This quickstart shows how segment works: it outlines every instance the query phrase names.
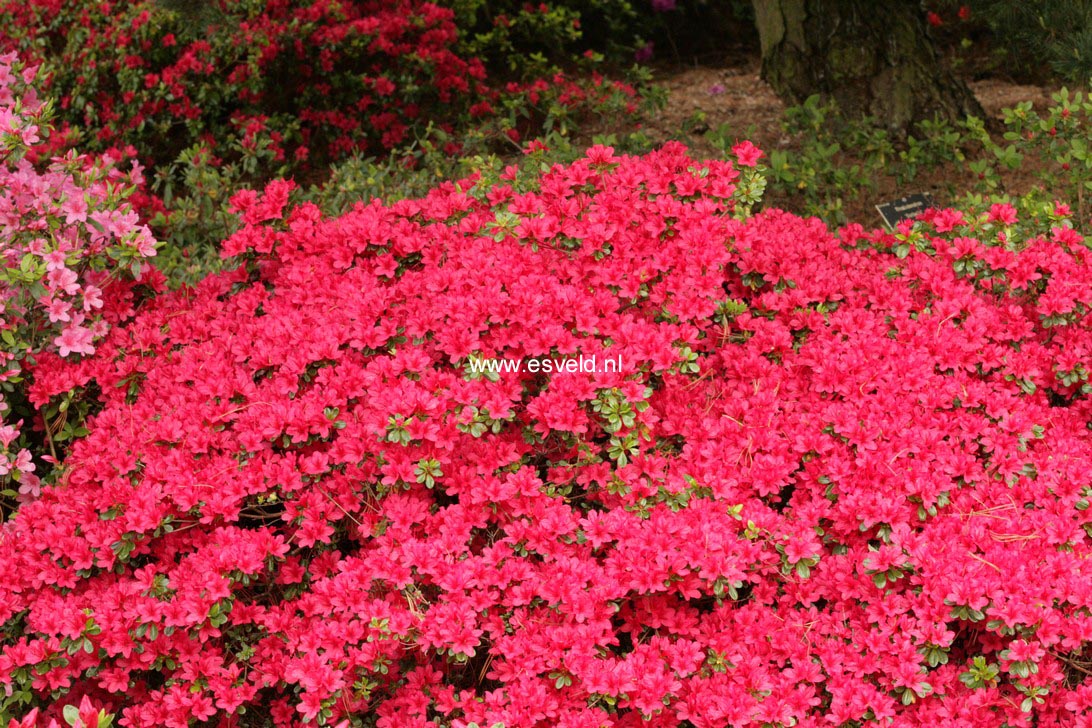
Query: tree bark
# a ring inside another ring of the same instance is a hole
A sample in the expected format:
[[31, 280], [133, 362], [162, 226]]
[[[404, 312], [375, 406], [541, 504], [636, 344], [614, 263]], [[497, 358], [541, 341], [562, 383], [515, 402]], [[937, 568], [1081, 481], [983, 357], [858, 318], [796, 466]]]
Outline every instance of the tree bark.
[[928, 34], [921, 4], [908, 0], [753, 0], [762, 51], [762, 76], [786, 103], [796, 105], [815, 93], [827, 101], [834, 101], [845, 116], [855, 118], [870, 116], [893, 131], [904, 133], [916, 122], [938, 117], [953, 122], [971, 114], [983, 117], [982, 109], [967, 86], [940, 63], [934, 44]]

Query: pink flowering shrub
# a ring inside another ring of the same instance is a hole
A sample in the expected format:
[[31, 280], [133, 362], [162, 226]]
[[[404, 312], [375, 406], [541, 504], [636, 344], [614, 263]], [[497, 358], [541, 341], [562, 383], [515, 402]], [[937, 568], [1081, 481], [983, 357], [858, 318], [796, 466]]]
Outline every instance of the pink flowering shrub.
[[[143, 260], [156, 254], [155, 241], [126, 201], [134, 185], [141, 184], [139, 168], [125, 175], [107, 159], [91, 159], [71, 153], [46, 163], [33, 164], [40, 146], [47, 142], [50, 109], [32, 88], [38, 71], [19, 62], [14, 55], [2, 55], [0, 59], [0, 300], [0, 381], [6, 394], [0, 401], [0, 411], [10, 410], [10, 394], [19, 394], [15, 384], [24, 380], [23, 367], [42, 351], [53, 351], [64, 357], [94, 354], [96, 341], [114, 324], [132, 313], [134, 282], [141, 280]], [[37, 485], [36, 466], [18, 431], [19, 424], [6, 415], [0, 422], [0, 475], [5, 483], [13, 479], [33, 490]], [[71, 437], [74, 429], [51, 431], [47, 424], [47, 437]]]
[[[745, 216], [761, 168], [691, 160], [677, 144], [643, 157], [616, 156], [608, 147], [532, 178], [512, 171], [501, 185], [447, 184], [420, 200], [366, 204], [327, 220], [311, 205], [289, 206], [289, 182], [233, 197], [244, 226], [222, 248], [239, 266], [187, 290], [156, 298], [82, 360], [41, 357], [31, 398], [39, 407], [75, 387], [97, 391], [103, 406], [66, 460], [66, 476], [0, 530], [0, 676], [12, 714], [84, 694], [116, 713], [120, 726], [635, 726], [852, 725], [1091, 726], [1092, 548], [1090, 400], [1092, 275], [1088, 249], [1063, 218], [1049, 234], [1016, 238], [1008, 207], [973, 215], [940, 210], [891, 234], [848, 228], [833, 236], [821, 223], [777, 211]], [[475, 360], [570, 357], [621, 358], [621, 369], [547, 374], [479, 371]]]

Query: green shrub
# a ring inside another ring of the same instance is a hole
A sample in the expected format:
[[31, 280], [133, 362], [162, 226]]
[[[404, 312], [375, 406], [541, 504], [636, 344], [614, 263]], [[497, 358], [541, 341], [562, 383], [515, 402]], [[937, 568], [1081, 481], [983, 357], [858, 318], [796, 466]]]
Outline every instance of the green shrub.
[[972, 18], [987, 25], [993, 34], [993, 47], [1003, 55], [1008, 69], [1039, 77], [1044, 66], [1066, 81], [1085, 83], [1092, 77], [1092, 0], [1082, 0], [972, 0], [964, 3], [948, 3], [948, 5], [967, 5]]
[[463, 56], [480, 58], [493, 72], [525, 79], [536, 78], [555, 70], [579, 64], [585, 53], [593, 52], [613, 61], [629, 60], [646, 23], [641, 5], [624, 0], [554, 0], [548, 3], [530, 3], [523, 0], [447, 0], [441, 4], [448, 5], [455, 11]]

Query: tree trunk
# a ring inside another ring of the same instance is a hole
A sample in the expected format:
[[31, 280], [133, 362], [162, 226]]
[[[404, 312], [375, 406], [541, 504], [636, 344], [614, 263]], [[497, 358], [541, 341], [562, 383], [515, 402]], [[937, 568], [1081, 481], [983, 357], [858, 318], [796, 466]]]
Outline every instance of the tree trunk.
[[983, 111], [967, 86], [942, 66], [926, 28], [920, 3], [904, 0], [753, 0], [762, 49], [762, 76], [786, 103], [799, 104], [814, 93], [837, 104], [843, 114], [852, 118], [870, 116], [893, 131], [905, 133], [913, 123], [938, 116], [952, 122], [971, 114], [983, 117]]

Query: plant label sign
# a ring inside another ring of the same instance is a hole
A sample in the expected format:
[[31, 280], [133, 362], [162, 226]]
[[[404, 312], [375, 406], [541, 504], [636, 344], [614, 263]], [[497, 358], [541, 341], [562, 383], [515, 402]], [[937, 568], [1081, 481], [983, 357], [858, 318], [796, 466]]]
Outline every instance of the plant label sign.
[[919, 193], [902, 197], [892, 201], [876, 205], [876, 207], [884, 221], [890, 228], [894, 228], [901, 220], [915, 216], [934, 206], [933, 198], [927, 193]]

